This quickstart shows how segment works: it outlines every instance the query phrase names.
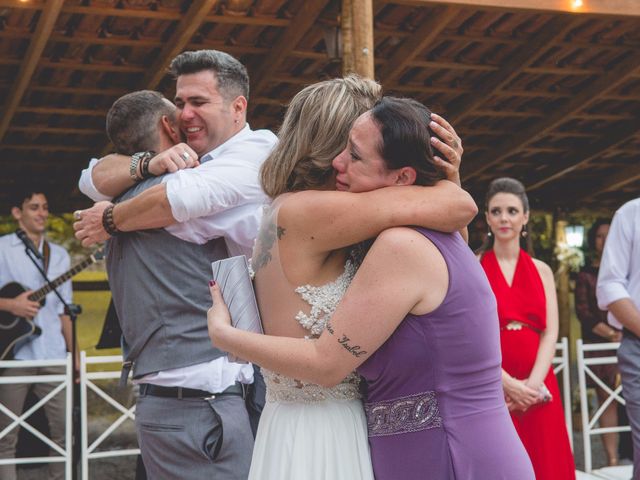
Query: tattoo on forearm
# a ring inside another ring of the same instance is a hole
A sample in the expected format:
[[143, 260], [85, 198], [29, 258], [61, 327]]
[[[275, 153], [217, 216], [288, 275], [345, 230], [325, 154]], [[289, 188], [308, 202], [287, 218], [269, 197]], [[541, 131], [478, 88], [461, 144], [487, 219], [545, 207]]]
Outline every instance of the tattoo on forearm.
[[351, 345], [349, 342], [352, 340], [350, 338], [343, 334], [341, 339], [338, 340], [342, 347], [344, 348], [356, 357], [359, 357], [367, 354], [367, 351], [361, 349], [360, 345]]
[[332, 335], [335, 333], [333, 327], [330, 322], [327, 322], [326, 327], [325, 327], [328, 332]]

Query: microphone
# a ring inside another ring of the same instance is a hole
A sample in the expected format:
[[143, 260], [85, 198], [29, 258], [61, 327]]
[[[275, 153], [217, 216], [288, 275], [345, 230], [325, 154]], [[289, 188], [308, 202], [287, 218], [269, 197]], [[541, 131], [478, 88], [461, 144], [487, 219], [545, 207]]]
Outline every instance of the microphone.
[[18, 237], [23, 243], [28, 250], [39, 260], [44, 260], [42, 255], [34, 245], [30, 238], [29, 238], [24, 230], [18, 228], [15, 232]]

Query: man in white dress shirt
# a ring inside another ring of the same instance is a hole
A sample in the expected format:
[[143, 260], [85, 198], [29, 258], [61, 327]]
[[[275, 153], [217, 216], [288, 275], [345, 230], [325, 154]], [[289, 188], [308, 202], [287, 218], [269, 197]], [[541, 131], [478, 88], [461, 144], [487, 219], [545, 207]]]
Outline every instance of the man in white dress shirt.
[[[46, 283], [36, 267], [27, 257], [24, 244], [15, 233], [0, 237], [0, 288], [14, 281], [29, 290], [14, 298], [0, 298], [0, 310], [18, 317], [31, 318], [42, 332], [39, 336], [31, 337], [26, 342], [18, 343], [14, 349], [14, 359], [19, 360], [62, 360], [72, 348], [71, 322], [69, 316], [64, 314], [64, 305], [53, 292], [47, 294], [44, 306], [28, 299], [29, 294]], [[41, 266], [48, 263], [47, 274], [52, 280], [70, 269], [70, 257], [63, 248], [45, 240], [46, 225], [49, 212], [47, 199], [39, 189], [22, 189], [17, 191], [12, 200], [11, 214], [44, 258], [44, 262], [40, 260]], [[40, 400], [58, 386], [54, 383], [36, 383], [32, 384], [14, 384], [0, 385], [0, 404], [20, 416], [28, 391], [32, 389]], [[65, 396], [63, 390], [51, 398], [44, 406], [49, 423], [52, 440], [64, 447], [65, 441]], [[64, 367], [23, 367], [7, 371], [11, 376], [64, 374]], [[0, 458], [14, 458], [19, 429], [15, 427], [0, 440]], [[59, 480], [64, 478], [64, 463], [49, 463], [48, 479]], [[4, 480], [16, 480], [16, 465], [0, 465], [0, 478]], [[68, 304], [72, 301], [71, 281], [67, 281], [57, 289]], [[13, 420], [0, 412], [0, 432]]]
[[[189, 145], [179, 144], [159, 154], [139, 152], [131, 157], [113, 156], [92, 163], [80, 180], [81, 189], [95, 199], [109, 197], [142, 179], [156, 180], [156, 184], [117, 204], [103, 201], [88, 210], [77, 212], [76, 235], [86, 245], [108, 237], [104, 226], [117, 235], [110, 249], [111, 256], [121, 259], [112, 264], [115, 276], [125, 280], [114, 286], [114, 301], [134, 317], [147, 316], [146, 330], [130, 332], [123, 326], [125, 340], [142, 338], [142, 345], [129, 345], [128, 351], [134, 358], [134, 377], [142, 384], [137, 419], [139, 438], [146, 467], [152, 478], [175, 478], [202, 478], [208, 474], [218, 478], [244, 478], [248, 470], [252, 446], [246, 446], [246, 435], [237, 433], [244, 428], [244, 420], [235, 416], [226, 405], [232, 400], [223, 395], [234, 389], [238, 382], [251, 382], [251, 366], [235, 364], [219, 354], [197, 351], [206, 339], [206, 309], [201, 314], [202, 331], [199, 325], [181, 334], [186, 340], [192, 333], [194, 340], [160, 345], [159, 336], [149, 332], [154, 329], [154, 313], [134, 312], [138, 304], [154, 294], [153, 287], [140, 297], [137, 292], [145, 282], [129, 278], [143, 269], [128, 270], [127, 255], [133, 255], [139, 262], [147, 252], [146, 261], [158, 287], [157, 301], [182, 301], [185, 311], [179, 314], [181, 323], [194, 311], [190, 302], [207, 290], [206, 282], [201, 279], [200, 265], [210, 271], [207, 254], [209, 246], [220, 256], [220, 244], [225, 254], [249, 254], [260, 219], [260, 206], [267, 200], [258, 183], [259, 168], [275, 143], [276, 137], [269, 131], [252, 131], [246, 123], [248, 77], [243, 66], [229, 55], [214, 50], [182, 53], [172, 62], [171, 69], [177, 80], [176, 99], [178, 124]], [[189, 403], [194, 398], [211, 404], [219, 425], [205, 425]], [[167, 282], [194, 253], [201, 254], [195, 275], [199, 283], [192, 285], [193, 277], [186, 275], [179, 281]], [[200, 166], [154, 179], [155, 174], [194, 165], [196, 155], [200, 156]], [[199, 462], [196, 442], [189, 446], [182, 432], [201, 440], [200, 455], [205, 460]], [[122, 232], [154, 228], [146, 238]], [[183, 250], [178, 240], [193, 242], [190, 250]], [[238, 461], [237, 448], [244, 449], [244, 458]], [[136, 328], [137, 323], [125, 318], [124, 323]], [[167, 362], [175, 360], [177, 368], [169, 368]]]
[[623, 329], [623, 337], [618, 353], [618, 358], [627, 410], [632, 433], [634, 456], [634, 479], [640, 478], [640, 197], [623, 205], [616, 213], [612, 221], [602, 257], [597, 284], [597, 294], [598, 304], [601, 309], [609, 311], [608, 317], [610, 325]]

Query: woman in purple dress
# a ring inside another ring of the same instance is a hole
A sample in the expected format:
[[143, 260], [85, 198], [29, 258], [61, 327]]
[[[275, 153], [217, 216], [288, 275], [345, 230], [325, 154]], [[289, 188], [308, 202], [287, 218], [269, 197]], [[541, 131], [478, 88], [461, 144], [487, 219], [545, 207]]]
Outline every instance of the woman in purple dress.
[[[405, 479], [524, 480], [534, 479], [532, 466], [510, 420], [502, 392], [498, 324], [495, 300], [481, 267], [459, 234], [445, 234], [425, 229], [404, 227], [386, 230], [372, 244], [345, 296], [319, 338], [313, 341], [253, 334], [232, 328], [217, 285], [211, 287], [214, 304], [209, 313], [210, 335], [217, 346], [268, 369], [325, 386], [336, 385], [356, 368], [367, 382], [366, 410], [373, 467], [377, 480]], [[338, 188], [358, 193], [398, 182], [428, 184], [438, 178], [430, 146], [429, 110], [412, 100], [385, 98], [354, 123], [346, 150], [334, 161]]]

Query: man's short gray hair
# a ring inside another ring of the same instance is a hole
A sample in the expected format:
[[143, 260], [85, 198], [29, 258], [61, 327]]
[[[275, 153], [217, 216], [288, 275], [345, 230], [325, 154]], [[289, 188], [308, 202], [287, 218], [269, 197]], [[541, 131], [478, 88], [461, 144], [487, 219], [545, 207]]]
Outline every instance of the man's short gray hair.
[[169, 68], [171, 75], [175, 78], [181, 75], [196, 73], [206, 70], [210, 70], [214, 73], [218, 83], [218, 89], [221, 95], [227, 100], [231, 100], [238, 96], [243, 95], [248, 101], [249, 95], [249, 77], [246, 68], [236, 59], [232, 56], [224, 52], [216, 50], [197, 50], [184, 52], [176, 56], [172, 61]]
[[106, 122], [106, 129], [108, 137], [114, 145], [117, 153], [128, 155], [141, 151], [154, 150], [160, 139], [160, 121], [163, 115], [167, 115], [172, 123], [176, 122], [176, 108], [163, 95], [157, 92], [148, 90], [142, 90], [127, 94], [117, 99], [107, 113]]

